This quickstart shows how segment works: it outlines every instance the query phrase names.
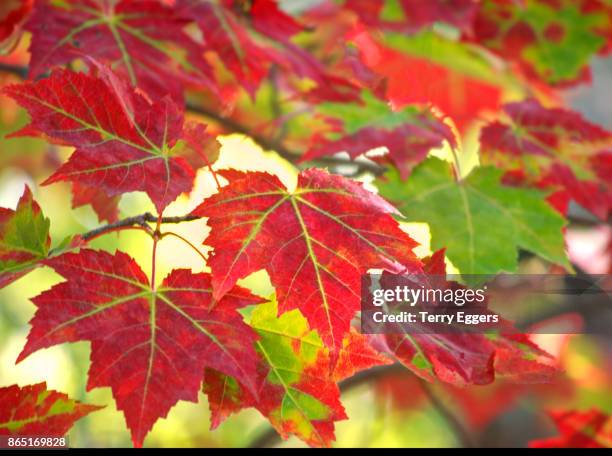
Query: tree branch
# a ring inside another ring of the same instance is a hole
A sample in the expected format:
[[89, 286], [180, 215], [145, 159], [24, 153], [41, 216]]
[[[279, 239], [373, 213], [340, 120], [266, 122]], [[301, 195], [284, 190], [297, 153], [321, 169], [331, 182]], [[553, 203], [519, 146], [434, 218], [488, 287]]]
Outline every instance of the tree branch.
[[[269, 151], [274, 151], [283, 158], [295, 164], [299, 162], [301, 154], [288, 149], [281, 143], [270, 139], [258, 133], [254, 132], [247, 127], [204, 107], [188, 102], [186, 105], [187, 110], [193, 113], [201, 115], [219, 124], [225, 130], [230, 132], [239, 133], [249, 137], [263, 149]], [[385, 171], [384, 167], [369, 161], [362, 161], [347, 159], [339, 157], [322, 157], [311, 161], [310, 163], [333, 166], [344, 166], [356, 168], [356, 172], [370, 172], [376, 175], [380, 175]]]
[[[87, 241], [108, 232], [116, 231], [118, 228], [135, 226], [139, 226], [152, 233], [154, 232], [148, 224], [149, 223], [157, 223], [159, 218], [148, 212], [139, 215], [126, 218], [100, 227], [87, 232], [81, 236], [83, 240]], [[201, 217], [193, 215], [188, 214], [188, 215], [181, 216], [161, 217], [161, 224], [172, 224], [186, 222], [196, 220]]]
[[11, 64], [2, 62], [0, 62], [0, 71], [2, 72], [15, 74], [16, 75], [23, 79], [27, 78], [28, 71], [28, 67], [20, 65]]

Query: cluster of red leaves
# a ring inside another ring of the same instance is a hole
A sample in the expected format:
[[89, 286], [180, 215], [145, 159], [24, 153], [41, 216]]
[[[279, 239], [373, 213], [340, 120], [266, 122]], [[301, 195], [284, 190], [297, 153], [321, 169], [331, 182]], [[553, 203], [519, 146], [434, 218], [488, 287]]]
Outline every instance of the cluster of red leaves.
[[[180, 400], [195, 401], [201, 388], [209, 395], [214, 427], [230, 414], [245, 407], [256, 407], [284, 437], [293, 433], [312, 445], [330, 445], [336, 421], [346, 418], [337, 382], [369, 367], [390, 362], [381, 352], [406, 365], [422, 378], [462, 385], [491, 383], [497, 374], [533, 381], [548, 381], [556, 370], [545, 362], [547, 355], [525, 336], [421, 335], [409, 339], [402, 333], [369, 340], [350, 329], [359, 308], [361, 278], [367, 271], [445, 273], [443, 251], [422, 262], [411, 251], [417, 244], [398, 226], [396, 208], [358, 183], [316, 168], [300, 172], [296, 188], [291, 190], [267, 172], [219, 171], [228, 183], [190, 214], [208, 219], [211, 274], [175, 269], [157, 286], [127, 254], [90, 250], [78, 244], [51, 252], [47, 221], [27, 189], [16, 210], [0, 212], [0, 284], [6, 284], [42, 263], [67, 279], [33, 299], [37, 309], [21, 360], [39, 349], [67, 342], [90, 341], [92, 352], [87, 388], [110, 387], [131, 431], [134, 445], [141, 445], [152, 426]], [[540, 73], [520, 50], [545, 53], [547, 42], [518, 43], [491, 35], [509, 15], [524, 27], [523, 6], [498, 0], [484, 6], [474, 1], [400, 1], [400, 16], [390, 18], [383, 1], [349, 0], [341, 4], [324, 2], [295, 19], [272, 0], [72, 1], [38, 0], [24, 27], [31, 36], [30, 80], [3, 90], [30, 112], [31, 122], [16, 135], [41, 137], [50, 142], [75, 148], [73, 154], [44, 183], [70, 181], [74, 192], [73, 205], [92, 204], [100, 219], [117, 220], [119, 196], [132, 191], [145, 191], [160, 215], [181, 194], [191, 191], [197, 170], [216, 161], [220, 147], [204, 125], [184, 121], [185, 90], [193, 89], [205, 98], [204, 105], [226, 108], [227, 87], [243, 87], [256, 111], [261, 109], [256, 95], [272, 74], [288, 106], [316, 113], [317, 128], [287, 140], [306, 144], [304, 161], [346, 150], [353, 159], [381, 145], [389, 153], [378, 161], [398, 168], [403, 179], [434, 148], [457, 142], [443, 116], [450, 116], [461, 130], [486, 109], [497, 109], [502, 91], [494, 84], [385, 45], [385, 33], [415, 34], [440, 22], [458, 29], [461, 43], [474, 43], [518, 64], [526, 78], [566, 80], [572, 72]], [[569, 112], [528, 101], [504, 106], [509, 121], [495, 121], [481, 131], [483, 155], [512, 172], [518, 161], [536, 159], [536, 174], [515, 179], [523, 185], [560, 189], [604, 219], [610, 209], [610, 134]], [[266, 270], [276, 291], [277, 308], [236, 285], [237, 281], [261, 269]], [[14, 32], [29, 10], [30, 2], [18, 2], [2, 18], [1, 40]], [[589, 11], [599, 19], [589, 33], [596, 36], [587, 56], [604, 48], [605, 17], [597, 1]], [[337, 106], [347, 105], [378, 115], [376, 125], [365, 125]], [[256, 305], [252, 322], [245, 322], [240, 308]], [[85, 65], [88, 73], [54, 68], [66, 64]], [[551, 9], [555, 2], [533, 1], [529, 7]], [[245, 115], [239, 106], [231, 106], [233, 118]], [[270, 350], [270, 344], [283, 352], [278, 360]], [[286, 334], [270, 330], [286, 323]], [[582, 72], [587, 60], [581, 56], [577, 70]], [[580, 161], [570, 154], [580, 147]], [[415, 83], [406, 83], [407, 72]]]

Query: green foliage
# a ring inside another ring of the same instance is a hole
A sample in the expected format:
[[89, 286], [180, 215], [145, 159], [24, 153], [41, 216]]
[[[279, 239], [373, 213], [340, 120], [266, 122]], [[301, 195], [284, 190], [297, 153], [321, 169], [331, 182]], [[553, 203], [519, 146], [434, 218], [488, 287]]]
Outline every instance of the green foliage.
[[564, 249], [562, 229], [565, 225], [564, 219], [547, 204], [544, 193], [536, 190], [509, 187], [501, 183], [502, 172], [493, 167], [478, 167], [461, 181], [456, 181], [450, 164], [437, 158], [430, 158], [415, 169], [409, 180], [402, 181], [397, 171], [392, 170], [376, 182], [381, 195], [394, 202], [408, 221], [429, 223], [433, 250], [446, 247], [447, 257], [465, 274], [495, 274], [501, 271], [517, 272], [518, 249], [528, 250], [554, 263], [569, 267]]

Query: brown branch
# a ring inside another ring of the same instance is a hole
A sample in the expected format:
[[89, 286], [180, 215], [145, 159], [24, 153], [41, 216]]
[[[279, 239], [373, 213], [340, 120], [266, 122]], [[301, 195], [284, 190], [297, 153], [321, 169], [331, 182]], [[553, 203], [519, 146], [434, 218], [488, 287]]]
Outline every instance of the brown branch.
[[28, 67], [20, 65], [11, 64], [2, 62], [0, 62], [0, 71], [2, 72], [15, 74], [16, 75], [23, 79], [27, 78], [28, 71]]
[[[247, 127], [229, 118], [219, 115], [218, 113], [204, 107], [188, 102], [186, 106], [187, 110], [193, 113], [201, 115], [219, 124], [225, 130], [229, 132], [239, 133], [249, 137], [263, 149], [269, 151], [274, 151], [283, 158], [295, 164], [299, 162], [301, 154], [287, 148], [282, 143], [272, 140], [261, 134], [254, 132]], [[370, 172], [376, 175], [383, 174], [386, 168], [370, 161], [360, 161], [336, 157], [322, 157], [310, 161], [310, 163], [322, 165], [335, 166], [345, 166], [355, 168], [355, 173], [366, 172]]]
[[[157, 223], [158, 218], [149, 212], [139, 215], [126, 218], [94, 229], [82, 235], [82, 239], [86, 241], [108, 232], [116, 231], [119, 228], [126, 227], [139, 226], [153, 233], [153, 229], [147, 224], [152, 223]], [[199, 219], [200, 217], [188, 214], [189, 215], [181, 216], [161, 217], [161, 224], [173, 224], [191, 221]]]

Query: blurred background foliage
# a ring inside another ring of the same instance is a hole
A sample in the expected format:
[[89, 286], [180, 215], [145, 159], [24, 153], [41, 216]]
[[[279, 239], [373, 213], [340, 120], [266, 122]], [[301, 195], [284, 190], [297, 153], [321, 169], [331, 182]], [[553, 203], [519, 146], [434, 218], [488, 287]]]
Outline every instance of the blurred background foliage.
[[[558, 358], [565, 375], [557, 383], [550, 385], [522, 385], [500, 380], [489, 386], [458, 389], [436, 384], [426, 391], [409, 371], [376, 377], [344, 392], [343, 401], [350, 419], [337, 425], [335, 446], [388, 446], [392, 447], [453, 446], [465, 444], [448, 414], [452, 414], [466, 431], [472, 444], [499, 446], [526, 444], [530, 439], [555, 434], [552, 424], [538, 411], [549, 408], [588, 408], [594, 406], [612, 414], [612, 345], [610, 339], [585, 336], [539, 335], [535, 341]], [[27, 384], [46, 381], [49, 388], [65, 392], [75, 399], [107, 407], [77, 422], [70, 434], [70, 444], [75, 447], [130, 446], [131, 442], [122, 414], [116, 410], [109, 387], [86, 392], [89, 347], [87, 343], [64, 344], [37, 352], [16, 366], [15, 360], [26, 339], [35, 306], [28, 300], [62, 279], [48, 268], [40, 268], [0, 291], [0, 385]], [[72, 209], [69, 184], [39, 185], [72, 151], [30, 138], [5, 139], [5, 135], [26, 124], [27, 115], [3, 95], [0, 99], [0, 206], [14, 208], [25, 184], [29, 185], [45, 214], [51, 221], [51, 236], [55, 244], [70, 235], [86, 232], [100, 225], [90, 206]], [[209, 431], [209, 414], [206, 396], [200, 393], [199, 404], [181, 402], [157, 423], [144, 444], [150, 447], [249, 446], [269, 430], [269, 423], [254, 410], [243, 411], [227, 420], [214, 432]], [[297, 169], [274, 152], [266, 152], [244, 135], [219, 136], [222, 148], [217, 168], [231, 167], [243, 170], [264, 170], [277, 175], [291, 188], [297, 175]], [[567, 101], [588, 118], [609, 128], [612, 115], [609, 90], [612, 85], [612, 62], [608, 59], [596, 59], [593, 65], [593, 84], [563, 92]], [[446, 56], [452, 53], [454, 65], [465, 74], [483, 76], [482, 62], [462, 48], [429, 33], [410, 38], [396, 36], [389, 39], [392, 47], [435, 62], [445, 62]], [[612, 233], [609, 226], [571, 228], [567, 234], [568, 248], [572, 260], [588, 272], [601, 273], [610, 270], [610, 258], [604, 254]], [[202, 259], [180, 241], [168, 236], [160, 243], [158, 251], [158, 280], [175, 267], [188, 267], [196, 271], [205, 270]], [[92, 242], [92, 247], [110, 250], [120, 249], [131, 255], [148, 271], [151, 238], [138, 232], [123, 232], [102, 237]], [[184, 215], [215, 190], [214, 180], [206, 170], [200, 170], [192, 195], [181, 197], [167, 208], [165, 215]], [[244, 110], [243, 121], [254, 121], [254, 112], [260, 125], [276, 117], [270, 106], [271, 89], [264, 85], [253, 102], [241, 94], [236, 104]], [[465, 173], [477, 163], [477, 125], [464, 129], [461, 159]], [[144, 194], [132, 193], [121, 198], [120, 209], [122, 217], [155, 210]], [[208, 233], [205, 221], [199, 220], [174, 226], [175, 231], [199, 245]], [[404, 224], [404, 228], [422, 245], [416, 251], [419, 256], [430, 254], [428, 229], [426, 224]], [[264, 297], [273, 291], [266, 273], [259, 272], [241, 282]], [[509, 75], [490, 82], [501, 88], [504, 101], [518, 99], [523, 95]], [[296, 142], [300, 132], [307, 136], [310, 122], [316, 122], [310, 114], [296, 114], [288, 125]], [[525, 271], [545, 270], [536, 259], [528, 259], [523, 266]], [[425, 98], [441, 98], [440, 88], [426, 84]], [[20, 81], [16, 76], [1, 74], [1, 84]], [[286, 446], [304, 446], [299, 440], [292, 438], [286, 442], [273, 441]], [[24, 57], [28, 42], [23, 42], [15, 55]], [[444, 158], [449, 151], [439, 150], [433, 153]], [[463, 92], [467, 89], [458, 83], [455, 90]], [[433, 393], [440, 404], [430, 401]], [[478, 93], [467, 93], [471, 97], [478, 97]]]

